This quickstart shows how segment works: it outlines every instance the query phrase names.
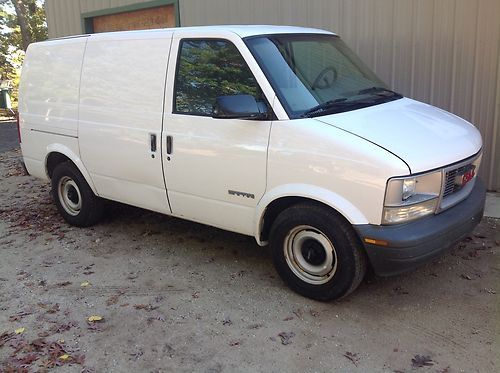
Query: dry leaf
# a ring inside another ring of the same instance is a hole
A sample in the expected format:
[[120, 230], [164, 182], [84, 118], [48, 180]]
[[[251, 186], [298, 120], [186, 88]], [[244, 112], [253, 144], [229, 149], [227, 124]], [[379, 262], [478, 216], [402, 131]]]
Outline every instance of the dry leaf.
[[343, 356], [350, 360], [356, 367], [357, 365], [357, 361], [358, 363], [359, 359], [357, 355], [357, 353], [354, 353], [347, 351], [346, 352]]
[[92, 284], [89, 283], [91, 282], [86, 281], [83, 282], [79, 285], [82, 287], [87, 287]]
[[58, 287], [63, 287], [73, 284], [69, 281], [63, 281], [65, 282], [56, 283], [55, 286]]
[[72, 357], [67, 354], [64, 354], [58, 357], [58, 358], [63, 361], [66, 361]]
[[287, 345], [292, 343], [292, 340], [291, 340], [295, 335], [295, 333], [293, 332], [282, 332], [277, 335], [281, 338], [281, 342], [283, 345]]
[[430, 356], [419, 355], [415, 355], [415, 357], [411, 359], [412, 363], [412, 367], [414, 368], [418, 368], [426, 366], [430, 366], [434, 365], [434, 363]]
[[117, 303], [121, 294], [119, 293], [112, 296], [106, 301], [106, 305], [109, 306], [110, 306]]
[[15, 334], [21, 334], [25, 332], [23, 331], [27, 330], [23, 327], [22, 327], [15, 329]]
[[103, 320], [103, 317], [98, 315], [93, 315], [87, 318], [89, 319], [86, 319], [90, 322], [98, 322]]

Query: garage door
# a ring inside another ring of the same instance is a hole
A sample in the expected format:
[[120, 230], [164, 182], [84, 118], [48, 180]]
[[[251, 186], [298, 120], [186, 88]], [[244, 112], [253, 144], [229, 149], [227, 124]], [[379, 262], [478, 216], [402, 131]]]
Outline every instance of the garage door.
[[174, 5], [165, 5], [167, 6], [162, 6], [138, 10], [100, 16], [94, 17], [92, 21], [93, 23], [93, 30], [95, 33], [104, 32], [130, 30], [149, 29], [171, 27], [175, 27], [175, 20]]

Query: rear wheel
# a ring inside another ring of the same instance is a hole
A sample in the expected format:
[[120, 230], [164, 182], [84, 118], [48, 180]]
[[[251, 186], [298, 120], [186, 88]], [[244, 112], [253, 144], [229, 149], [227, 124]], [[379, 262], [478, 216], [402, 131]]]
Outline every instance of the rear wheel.
[[313, 204], [300, 204], [291, 207], [282, 212], [275, 221], [270, 232], [270, 244], [276, 269], [284, 281], [295, 291], [307, 297], [324, 301], [336, 299], [345, 296], [356, 289], [365, 275], [367, 264], [366, 257], [358, 238], [350, 224], [333, 211], [325, 207]]
[[67, 161], [60, 164], [55, 167], [52, 177], [52, 195], [59, 211], [65, 220], [72, 225], [83, 227], [91, 226], [98, 222], [102, 216], [103, 212], [103, 203], [101, 199], [95, 195], [78, 169], [71, 162]]

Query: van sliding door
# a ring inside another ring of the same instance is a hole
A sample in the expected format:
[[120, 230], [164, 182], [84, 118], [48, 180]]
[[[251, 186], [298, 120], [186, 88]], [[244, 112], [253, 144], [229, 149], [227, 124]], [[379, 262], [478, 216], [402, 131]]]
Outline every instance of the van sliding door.
[[79, 110], [79, 129], [78, 133], [81, 157], [90, 174], [98, 194], [103, 197], [163, 213], [171, 213], [166, 192], [163, 174], [160, 140], [161, 136], [165, 79], [172, 34], [167, 31], [142, 33], [138, 32], [128, 33], [95, 34], [89, 37], [82, 70]]

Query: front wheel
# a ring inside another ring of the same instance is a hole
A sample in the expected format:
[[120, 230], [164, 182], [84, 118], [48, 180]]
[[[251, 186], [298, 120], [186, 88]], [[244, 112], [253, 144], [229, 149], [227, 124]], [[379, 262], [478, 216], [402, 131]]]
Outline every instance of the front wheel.
[[52, 185], [52, 196], [60, 213], [67, 222], [72, 225], [82, 227], [87, 227], [93, 225], [99, 221], [103, 213], [103, 203], [101, 199], [95, 195], [80, 172], [71, 162], [67, 161], [56, 166], [53, 173], [51, 181]]
[[272, 251], [274, 264], [280, 276], [292, 289], [300, 294], [313, 299], [325, 301], [337, 299], [347, 295], [356, 289], [361, 282], [366, 272], [367, 260], [358, 238], [350, 224], [332, 210], [322, 206], [311, 204], [300, 204], [291, 207], [282, 212], [275, 221], [270, 232], [270, 246]]

